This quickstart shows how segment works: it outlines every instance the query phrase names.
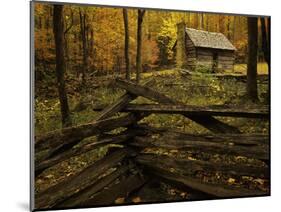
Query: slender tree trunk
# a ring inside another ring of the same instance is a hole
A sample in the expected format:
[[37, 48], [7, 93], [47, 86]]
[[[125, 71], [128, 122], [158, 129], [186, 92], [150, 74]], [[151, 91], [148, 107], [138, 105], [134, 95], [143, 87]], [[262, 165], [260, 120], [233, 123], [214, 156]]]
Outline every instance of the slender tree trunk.
[[238, 17], [236, 16], [234, 16], [233, 23], [232, 31], [233, 37], [233, 43], [237, 42], [236, 41], [236, 32], [235, 28], [237, 24], [237, 21]]
[[200, 29], [203, 30], [204, 28], [204, 15], [202, 12], [200, 15]]
[[67, 21], [65, 21], [65, 24], [66, 28], [64, 32], [64, 41], [65, 53], [64, 51], [66, 60], [65, 63], [66, 69], [68, 69], [69, 61], [69, 55], [68, 40], [68, 36], [67, 36], [69, 31], [72, 27], [74, 23], [73, 12], [71, 9], [71, 22], [68, 27]]
[[87, 44], [86, 27], [86, 13], [82, 14], [81, 10], [79, 10], [80, 22], [80, 29], [82, 45], [83, 57], [83, 62], [82, 79], [82, 84], [84, 87], [85, 83], [85, 76], [88, 71], [88, 55]]
[[224, 33], [225, 33], [224, 18], [224, 16], [220, 15], [219, 15], [219, 27], [218, 25], [219, 29], [219, 32]]
[[216, 31], [219, 32], [220, 32], [220, 17], [218, 14], [216, 17]]
[[91, 56], [93, 53], [94, 39], [94, 32], [92, 28], [91, 27], [90, 33], [90, 37], [89, 48], [89, 52], [88, 52]]
[[210, 30], [209, 27], [210, 29], [209, 24], [209, 18], [210, 18], [206, 13], [205, 18], [205, 22], [206, 30], [209, 31]]
[[68, 44], [68, 40], [67, 33], [64, 33], [64, 48], [65, 52], [64, 50], [66, 61], [65, 60], [66, 65], [65, 63], [66, 67], [67, 70], [68, 64], [67, 64], [69, 60], [69, 55]]
[[66, 127], [71, 125], [71, 120], [69, 108], [68, 103], [67, 95], [65, 87], [65, 83], [64, 76], [65, 69], [64, 48], [64, 34], [63, 13], [63, 6], [61, 5], [54, 5], [53, 20], [53, 31], [55, 40], [56, 62], [56, 71], [58, 88], [60, 104], [61, 109], [62, 121], [62, 127]]
[[38, 27], [40, 30], [42, 27], [42, 18], [43, 17], [39, 16]]
[[269, 46], [269, 38], [266, 28], [265, 18], [260, 18], [261, 22], [262, 39], [262, 49], [264, 54], [264, 58], [268, 65], [269, 67], [270, 63]]
[[228, 16], [227, 21], [227, 37], [230, 41], [231, 39], [231, 31], [230, 27], [231, 23], [231, 18], [232, 17]]
[[[265, 18], [261, 18], [262, 37], [262, 47], [264, 55], [264, 58], [268, 65], [268, 72], [270, 73], [271, 66], [270, 55], [270, 18], [267, 18], [267, 30], [266, 27]], [[268, 84], [268, 88], [266, 92], [266, 97], [265, 101], [268, 102], [270, 101], [270, 92], [269, 94], [270, 88]]]
[[141, 53], [142, 47], [142, 25], [143, 19], [145, 12], [145, 10], [140, 10], [139, 8], [138, 13], [137, 30], [137, 47], [136, 64], [136, 69], [137, 67], [136, 74], [136, 78], [137, 84], [140, 80], [140, 74], [142, 71], [142, 57]]
[[257, 87], [257, 59], [258, 39], [258, 33], [257, 18], [255, 17], [248, 17], [248, 52], [247, 81], [247, 94], [249, 98], [253, 101], [257, 101], [258, 100]]
[[123, 9], [124, 28], [125, 32], [125, 48], [124, 52], [126, 67], [126, 79], [129, 80], [130, 80], [130, 66], [129, 49], [129, 31], [128, 20], [128, 16], [127, 9]]
[[187, 25], [187, 27], [191, 28], [191, 14], [190, 13], [186, 13], [188, 14]]

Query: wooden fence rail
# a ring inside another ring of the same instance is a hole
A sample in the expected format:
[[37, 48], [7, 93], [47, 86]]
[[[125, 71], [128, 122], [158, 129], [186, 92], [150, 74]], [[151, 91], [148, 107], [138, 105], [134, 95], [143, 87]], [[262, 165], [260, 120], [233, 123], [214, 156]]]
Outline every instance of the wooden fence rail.
[[61, 147], [65, 145], [73, 142], [80, 141], [85, 138], [95, 135], [121, 127], [125, 127], [132, 124], [137, 120], [135, 115], [130, 114], [128, 115], [116, 118], [111, 118], [99, 121], [95, 121], [92, 123], [66, 128], [59, 130], [53, 131], [42, 136], [36, 137], [35, 142], [35, 147], [36, 153], [45, 149], [55, 149]]
[[[269, 119], [269, 111], [267, 106], [251, 107], [252, 108], [245, 107], [239, 106], [241, 107], [233, 106], [220, 105], [202, 106], [186, 105], [164, 104], [127, 104], [120, 112], [144, 113], [150, 113], [148, 114], [155, 113], [176, 114], [200, 116], [220, 116], [237, 117], [254, 118], [258, 118]], [[100, 111], [106, 106], [97, 106], [92, 109], [95, 111]]]
[[[188, 139], [175, 139], [164, 137], [157, 138], [157, 139], [145, 137], [135, 137], [133, 142], [129, 144], [138, 147], [155, 147], [171, 149], [182, 150], [190, 150], [204, 152], [208, 152], [222, 154], [242, 156], [264, 160], [269, 160], [269, 149], [267, 145], [259, 146], [255, 145], [251, 146], [236, 145], [233, 143], [226, 144], [214, 142], [196, 141]], [[242, 135], [240, 139], [244, 139]]]
[[121, 161], [127, 156], [131, 153], [126, 149], [121, 149], [121, 150], [114, 152], [95, 163], [86, 168], [79, 173], [68, 179], [58, 184], [57, 184], [42, 192], [37, 194], [35, 198], [36, 207], [41, 209], [50, 208], [58, 204], [64, 200], [68, 198], [82, 190], [95, 183], [99, 176], [100, 176], [106, 171], [110, 168], [116, 166], [117, 163]]
[[139, 163], [144, 165], [148, 170], [150, 172], [160, 178], [163, 178], [168, 180], [173, 184], [179, 184], [182, 186], [181, 188], [187, 187], [196, 190], [200, 191], [213, 196], [217, 198], [243, 197], [250, 196], [263, 196], [268, 194], [268, 192], [259, 190], [252, 190], [239, 187], [234, 188], [227, 185], [215, 184], [203, 182], [193, 177], [188, 176], [178, 173], [172, 172], [174, 171], [169, 170], [165, 167], [161, 166], [161, 164], [149, 163], [143, 164], [139, 159]]
[[163, 155], [147, 154], [141, 153], [136, 157], [136, 161], [144, 165], [150, 165], [155, 164], [160, 165], [168, 170], [172, 169], [173, 170], [179, 170], [179, 172], [188, 175], [194, 174], [198, 171], [217, 172], [229, 174], [237, 176], [251, 176], [259, 178], [259, 177], [264, 178], [269, 178], [269, 172], [268, 167], [264, 166], [263, 167], [257, 166], [252, 166], [245, 164], [229, 164], [222, 161], [220, 162], [213, 162], [198, 160], [193, 160], [182, 158], [176, 158]]
[[131, 138], [132, 138], [137, 135], [137, 134], [136, 130], [128, 130], [124, 132], [117, 135], [104, 137], [100, 139], [95, 142], [83, 144], [76, 148], [72, 148], [50, 158], [45, 158], [44, 160], [38, 161], [36, 162], [35, 166], [35, 170], [36, 176], [46, 169], [59, 163], [72, 157], [80, 155], [92, 150], [95, 149], [99, 148], [108, 144], [119, 144], [124, 142]]

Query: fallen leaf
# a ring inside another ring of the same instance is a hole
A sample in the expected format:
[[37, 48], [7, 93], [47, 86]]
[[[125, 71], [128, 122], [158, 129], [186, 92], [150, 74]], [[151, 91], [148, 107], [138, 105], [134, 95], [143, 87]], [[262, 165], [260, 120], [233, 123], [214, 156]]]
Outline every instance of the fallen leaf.
[[42, 179], [38, 179], [37, 182], [38, 183], [42, 183], [44, 181]]
[[187, 159], [190, 160], [196, 160], [196, 159], [190, 156], [188, 156]]
[[54, 177], [55, 176], [51, 174], [46, 176], [44, 177], [48, 179], [49, 179]]
[[180, 195], [182, 198], [187, 198], [187, 193], [185, 192], [181, 192]]
[[245, 157], [241, 156], [236, 156], [235, 158], [236, 160], [247, 159]]
[[174, 195], [176, 195], [176, 193], [175, 189], [170, 189], [169, 192], [169, 194]]
[[217, 179], [220, 179], [221, 177], [219, 173], [216, 173], [215, 175]]
[[259, 179], [255, 179], [252, 181], [260, 184], [263, 185], [265, 181], [263, 179], [257, 178]]
[[121, 198], [117, 198], [115, 201], [115, 204], [120, 204], [124, 203], [125, 199], [124, 197], [119, 197]]
[[175, 172], [175, 169], [174, 168], [170, 168], [171, 173], [172, 172]]
[[253, 177], [247, 176], [242, 176], [242, 179], [245, 180], [253, 180]]
[[139, 197], [134, 197], [132, 200], [132, 202], [137, 203], [141, 202], [141, 198]]
[[235, 179], [233, 178], [229, 178], [228, 181], [229, 184], [234, 184], [235, 183]]
[[151, 136], [151, 138], [156, 139], [160, 137], [160, 135], [159, 134], [155, 134]]

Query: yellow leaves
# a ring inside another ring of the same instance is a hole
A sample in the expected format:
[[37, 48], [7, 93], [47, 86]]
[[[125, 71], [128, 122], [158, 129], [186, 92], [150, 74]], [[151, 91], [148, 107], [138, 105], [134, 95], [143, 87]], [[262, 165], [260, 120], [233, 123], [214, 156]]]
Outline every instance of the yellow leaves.
[[141, 198], [139, 197], [134, 197], [133, 199], [132, 197], [132, 202], [136, 203], [140, 203], [141, 202]]
[[115, 204], [123, 204], [125, 202], [125, 198], [124, 197], [120, 197], [115, 200]]

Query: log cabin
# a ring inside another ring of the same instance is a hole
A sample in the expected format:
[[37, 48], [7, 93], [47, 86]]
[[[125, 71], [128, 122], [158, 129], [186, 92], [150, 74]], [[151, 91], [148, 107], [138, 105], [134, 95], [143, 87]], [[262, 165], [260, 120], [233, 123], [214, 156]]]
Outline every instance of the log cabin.
[[194, 70], [203, 69], [207, 70], [211, 72], [221, 72], [227, 70], [233, 70], [234, 66], [235, 54], [236, 49], [233, 45], [227, 38], [224, 34], [216, 32], [212, 32], [190, 28], [187, 28], [184, 23], [178, 23], [177, 26], [177, 40], [174, 45], [173, 49], [175, 53], [176, 64], [178, 68], [185, 68], [189, 70]]

